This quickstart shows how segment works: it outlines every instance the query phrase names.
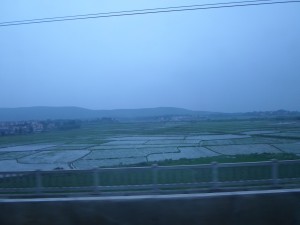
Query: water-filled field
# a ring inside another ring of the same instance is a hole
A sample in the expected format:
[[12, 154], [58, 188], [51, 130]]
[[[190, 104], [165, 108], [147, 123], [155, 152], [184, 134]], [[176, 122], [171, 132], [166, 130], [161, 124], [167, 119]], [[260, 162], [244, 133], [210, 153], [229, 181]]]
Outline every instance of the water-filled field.
[[168, 161], [174, 161], [184, 159], [195, 159], [221, 157], [233, 157], [237, 155], [282, 154], [300, 154], [300, 123], [274, 123], [274, 121], [263, 121], [210, 121], [194, 122], [134, 123], [100, 124], [86, 124], [80, 129], [20, 136], [0, 137], [0, 171], [70, 169], [88, 169], [100, 167], [109, 167], [152, 164]]

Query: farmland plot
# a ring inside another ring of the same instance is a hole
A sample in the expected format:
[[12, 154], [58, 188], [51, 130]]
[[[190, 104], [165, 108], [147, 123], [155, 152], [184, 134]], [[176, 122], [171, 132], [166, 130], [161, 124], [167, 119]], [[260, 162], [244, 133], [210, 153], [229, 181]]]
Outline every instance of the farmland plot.
[[201, 146], [205, 146], [218, 145], [228, 145], [235, 144], [235, 142], [231, 139], [225, 139], [221, 140], [213, 140], [201, 141]]
[[173, 147], [175, 146], [164, 146], [160, 147], [154, 146], [156, 147], [150, 146], [152, 147], [148, 146], [146, 146], [140, 149], [136, 149], [145, 153], [144, 155], [146, 156], [147, 155], [157, 153], [157, 154], [162, 153], [170, 153], [175, 152], [173, 153], [179, 152], [179, 151], [177, 146]]
[[5, 152], [20, 151], [27, 151], [42, 150], [52, 147], [56, 146], [57, 145], [49, 144], [41, 144], [37, 145], [25, 145], [15, 146], [0, 148], [0, 152], [5, 151]]
[[209, 150], [210, 149], [221, 154], [227, 155], [231, 155], [244, 154], [244, 155], [258, 153], [258, 154], [263, 153], [280, 153], [281, 151], [274, 147], [266, 144], [254, 144], [250, 145], [237, 145], [217, 146], [209, 146]]
[[110, 145], [112, 146], [108, 145], [99, 145], [89, 148], [89, 150], [112, 150], [125, 149], [123, 150], [128, 149], [132, 149], [141, 148], [144, 146], [142, 145]]
[[131, 158], [127, 158], [113, 159], [95, 160], [91, 159], [89, 160], [83, 159], [76, 161], [73, 163], [71, 164], [77, 169], [90, 169], [100, 167], [112, 167], [126, 165], [138, 164], [139, 163], [147, 162], [146, 157], [133, 157]]
[[210, 157], [220, 155], [206, 148], [202, 147], [179, 147], [180, 152], [183, 154], [185, 154], [201, 158], [202, 157]]
[[276, 144], [275, 146], [284, 151], [288, 153], [291, 153], [300, 154], [300, 142], [298, 142], [296, 143], [280, 144]]
[[148, 162], [149, 161], [155, 161], [174, 160], [178, 160], [184, 158], [188, 159], [197, 158], [215, 156], [219, 154], [202, 147], [182, 147], [184, 148], [179, 148], [180, 150], [180, 152], [176, 153], [172, 153], [152, 154], [147, 157]]
[[285, 143], [289, 143], [292, 141], [290, 140], [284, 139], [266, 138], [258, 137], [254, 137], [252, 138], [243, 138], [220, 140], [216, 140], [202, 141], [202, 146], [221, 145], [237, 145], [254, 144], [266, 144]]
[[175, 153], [180, 151], [175, 147], [166, 147], [164, 148], [146, 148], [122, 150], [95, 150], [91, 152], [91, 153], [84, 157], [84, 159], [90, 160], [95, 159], [113, 159], [117, 158], [122, 159], [122, 158], [141, 157], [145, 157], [150, 154], [157, 153], [155, 154], [162, 153], [173, 152]]
[[15, 160], [2, 160], [0, 163], [0, 171], [4, 172], [7, 171], [24, 171], [43, 170], [52, 170], [56, 168], [70, 169], [70, 167], [65, 163], [61, 163], [37, 164], [27, 164], [19, 163]]
[[173, 140], [184, 139], [184, 136], [176, 135], [178, 136], [171, 135], [163, 136], [133, 136], [123, 137], [125, 136], [111, 138], [107, 140], [116, 141], [141, 141], [158, 140]]
[[91, 150], [109, 150], [126, 149], [131, 149], [140, 148], [144, 146], [142, 145], [148, 141], [146, 140], [111, 140], [106, 143], [99, 145], [94, 146], [89, 148]]
[[292, 138], [296, 138], [294, 139], [299, 138], [300, 140], [300, 132], [281, 132], [279, 133], [265, 134], [266, 135], [273, 137], [272, 136], [278, 137], [279, 136], [284, 138], [285, 137]]
[[159, 140], [150, 140], [146, 142], [146, 145], [170, 145], [174, 146], [183, 144], [183, 141], [185, 140], [181, 139], [163, 139]]
[[186, 145], [191, 146], [195, 146], [200, 145], [198, 144], [202, 141], [198, 139], [192, 139], [187, 137], [182, 143], [184, 144], [182, 145], [188, 146]]
[[187, 140], [200, 140], [198, 141], [204, 140], [202, 141], [207, 140], [216, 140], [227, 139], [244, 138], [248, 138], [251, 136], [245, 135], [241, 135], [225, 134], [221, 134], [219, 135], [207, 135], [193, 136], [189, 136], [184, 139]]
[[91, 151], [85, 150], [70, 150], [68, 151], [44, 151], [31, 155], [22, 158], [18, 160], [21, 163], [39, 164], [44, 163], [50, 163], [48, 164], [57, 163], [68, 163], [78, 159], [84, 156], [90, 152]]
[[102, 144], [102, 146], [112, 146], [127, 145], [142, 145], [148, 141], [146, 140], [117, 140], [113, 141], [110, 141], [106, 143]]
[[264, 130], [259, 131], [261, 130], [257, 130], [255, 131], [250, 131], [244, 132], [241, 134], [251, 135], [266, 134], [275, 133], [279, 131], [273, 130], [266, 130], [262, 131]]
[[11, 151], [13, 152], [5, 152], [0, 155], [0, 160], [18, 159], [35, 153], [37, 152], [33, 151], [29, 151], [17, 152]]
[[[155, 139], [145, 139], [141, 140], [140, 138], [141, 138], [139, 135], [138, 137], [134, 137], [140, 139], [138, 140], [120, 140], [107, 142], [107, 143], [91, 147], [90, 149], [93, 150], [109, 150], [126, 149], [130, 149], [147, 148], [152, 147], [156, 148], [156, 147], [160, 148], [167, 147], [175, 147], [185, 145], [183, 141], [183, 137], [181, 136], [182, 139], [172, 139], [176, 137], [168, 137], [170, 138], [162, 137], [150, 137]], [[177, 135], [176, 138], [178, 138]], [[128, 138], [127, 136], [126, 139]], [[163, 138], [165, 139], [160, 139]]]
[[56, 146], [52, 147], [46, 149], [48, 150], [81, 150], [90, 148], [96, 145], [94, 144], [65, 144]]

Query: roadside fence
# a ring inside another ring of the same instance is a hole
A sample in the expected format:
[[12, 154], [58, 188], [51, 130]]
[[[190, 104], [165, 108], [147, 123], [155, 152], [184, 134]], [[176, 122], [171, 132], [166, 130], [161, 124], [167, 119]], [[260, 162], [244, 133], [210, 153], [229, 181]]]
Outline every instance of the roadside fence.
[[54, 195], [128, 195], [132, 194], [175, 193], [198, 192], [254, 189], [300, 187], [300, 160], [287, 160], [283, 161], [271, 160], [273, 161], [233, 163], [221, 163], [213, 162], [210, 164], [192, 165], [164, 166], [153, 165], [149, 167], [130, 167], [108, 168], [99, 168], [88, 170], [67, 170], [37, 171], [0, 172], [0, 195], [4, 197], [11, 197], [21, 195], [41, 196]]

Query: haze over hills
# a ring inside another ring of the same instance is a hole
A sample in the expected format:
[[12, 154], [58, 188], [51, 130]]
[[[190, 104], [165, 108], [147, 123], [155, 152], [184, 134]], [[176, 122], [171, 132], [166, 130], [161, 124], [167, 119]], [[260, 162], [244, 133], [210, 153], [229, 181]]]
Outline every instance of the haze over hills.
[[118, 119], [127, 119], [148, 118], [169, 117], [180, 117], [210, 119], [222, 118], [227, 119], [232, 118], [275, 117], [300, 117], [300, 112], [280, 110], [276, 111], [257, 112], [239, 113], [224, 113], [200, 111], [195, 111], [181, 108], [169, 107], [146, 108], [140, 109], [127, 109], [105, 110], [94, 110], [77, 107], [21, 107], [19, 108], [0, 108], [0, 121], [15, 121], [38, 120], [45, 120], [49, 119], [53, 120], [60, 119], [95, 119], [107, 117]]
[[20, 108], [0, 108], [0, 121], [10, 121], [33, 120], [62, 119], [94, 119], [106, 117], [110, 117], [119, 119], [124, 118], [144, 118], [148, 117], [171, 116], [187, 116], [206, 115], [211, 113], [206, 112], [194, 111], [180, 108], [166, 107], [151, 108], [137, 109], [126, 109], [104, 110], [94, 110], [77, 107], [22, 107]]

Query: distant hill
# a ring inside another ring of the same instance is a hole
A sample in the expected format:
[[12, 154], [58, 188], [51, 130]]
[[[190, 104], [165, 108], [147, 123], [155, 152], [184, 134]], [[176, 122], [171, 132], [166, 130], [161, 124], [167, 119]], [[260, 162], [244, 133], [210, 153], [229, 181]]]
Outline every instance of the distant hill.
[[123, 119], [127, 120], [144, 119], [151, 118], [157, 120], [167, 118], [174, 118], [178, 117], [179, 120], [189, 119], [237, 119], [260, 118], [279, 118], [300, 117], [300, 112], [280, 110], [276, 111], [255, 112], [239, 113], [220, 113], [200, 111], [195, 111], [181, 108], [169, 107], [148, 108], [138, 109], [127, 109], [105, 110], [93, 110], [77, 107], [23, 107], [19, 108], [0, 108], [0, 121], [15, 121], [38, 120], [45, 120], [49, 119], [53, 120], [62, 119], [86, 119], [113, 118], [121, 120]]
[[210, 113], [205, 112], [201, 112], [184, 109], [180, 108], [166, 107], [151, 108], [137, 109], [127, 109], [105, 110], [92, 110], [83, 108], [75, 107], [23, 107], [21, 108], [0, 108], [0, 121], [18, 121], [29, 120], [66, 119], [94, 119], [106, 117], [110, 117], [120, 119], [156, 117], [167, 116], [188, 116], [205, 115]]

